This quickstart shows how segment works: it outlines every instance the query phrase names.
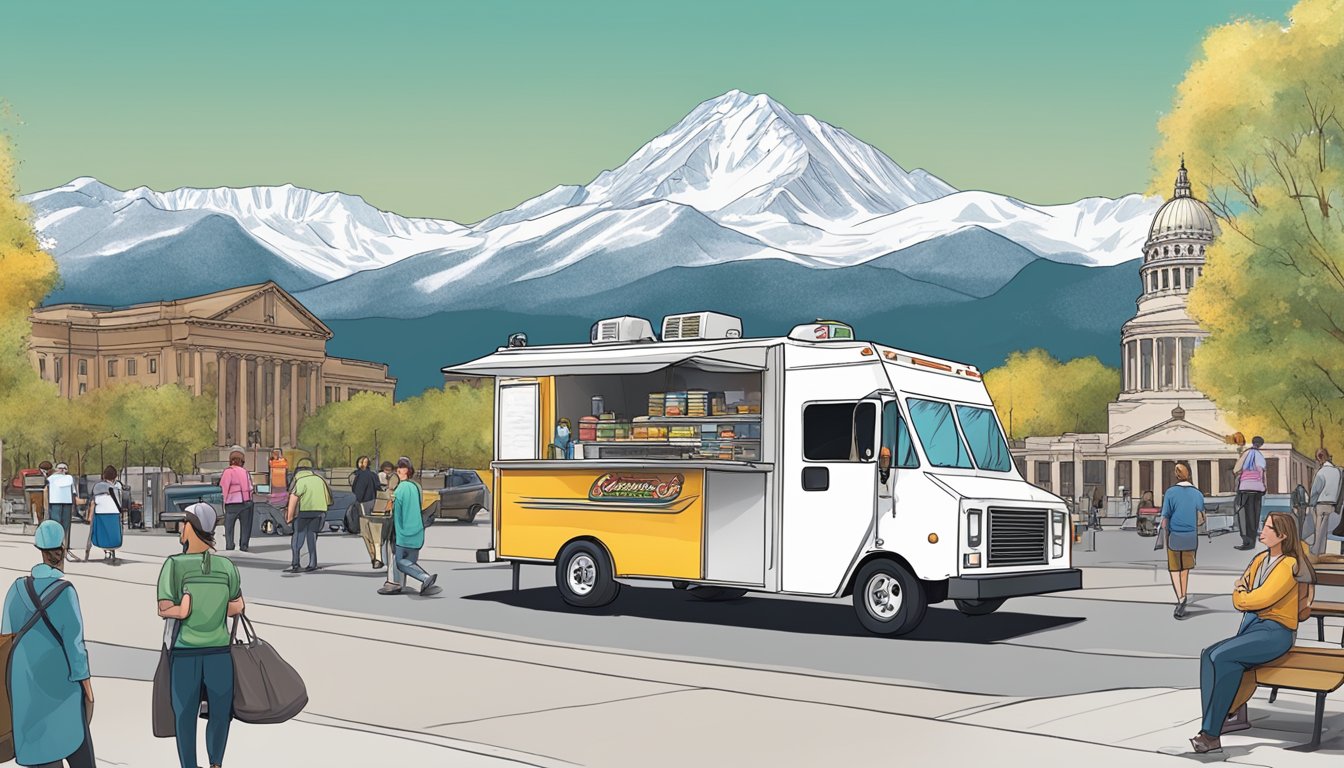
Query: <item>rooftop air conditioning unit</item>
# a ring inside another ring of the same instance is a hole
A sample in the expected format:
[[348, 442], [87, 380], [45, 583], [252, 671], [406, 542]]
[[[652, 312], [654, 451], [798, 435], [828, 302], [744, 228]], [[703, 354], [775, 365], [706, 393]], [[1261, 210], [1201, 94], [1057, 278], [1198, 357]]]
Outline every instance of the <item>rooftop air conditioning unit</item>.
[[718, 339], [735, 339], [742, 338], [742, 322], [740, 318], [713, 312], [699, 312], [666, 316], [662, 324], [662, 341]]
[[645, 342], [657, 341], [651, 324], [648, 320], [636, 317], [625, 316], [601, 320], [592, 326], [590, 340], [594, 344]]

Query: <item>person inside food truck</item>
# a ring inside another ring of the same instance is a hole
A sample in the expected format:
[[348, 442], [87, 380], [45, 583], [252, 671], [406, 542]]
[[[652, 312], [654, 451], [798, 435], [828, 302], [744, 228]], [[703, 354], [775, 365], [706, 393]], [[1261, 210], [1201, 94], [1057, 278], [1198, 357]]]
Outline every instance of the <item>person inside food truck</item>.
[[574, 440], [572, 435], [571, 424], [567, 418], [561, 418], [558, 422], [555, 433], [555, 439], [553, 444], [560, 452], [561, 458], [568, 459], [574, 459]]

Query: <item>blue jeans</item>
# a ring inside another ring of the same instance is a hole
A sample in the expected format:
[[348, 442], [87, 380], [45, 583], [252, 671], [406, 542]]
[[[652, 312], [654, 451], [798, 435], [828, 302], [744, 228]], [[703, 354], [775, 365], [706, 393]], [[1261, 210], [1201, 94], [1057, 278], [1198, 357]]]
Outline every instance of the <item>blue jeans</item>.
[[314, 568], [317, 564], [317, 537], [325, 519], [325, 512], [298, 512], [295, 516], [291, 543], [292, 561], [292, 566], [297, 568], [300, 564], [301, 549], [306, 544], [309, 554], [309, 566]]
[[65, 532], [65, 544], [68, 548], [70, 541], [71, 528], [72, 524], [73, 504], [51, 503], [48, 509], [48, 517], [60, 523]]
[[1219, 737], [1244, 674], [1249, 668], [1272, 661], [1284, 655], [1291, 649], [1295, 639], [1295, 632], [1276, 622], [1260, 618], [1252, 613], [1246, 613], [1236, 636], [1216, 643], [1202, 651], [1200, 680], [1203, 710], [1202, 731], [1212, 737]]
[[406, 575], [410, 576], [423, 584], [431, 576], [422, 567], [418, 565], [419, 549], [408, 548], [397, 545], [394, 551], [394, 555], [398, 573], [396, 577], [397, 583], [404, 585]]
[[208, 703], [209, 712], [206, 730], [207, 753], [210, 765], [222, 765], [232, 719], [234, 691], [234, 669], [231, 655], [226, 647], [221, 649], [177, 649], [172, 652], [171, 665], [171, 697], [175, 720], [177, 749], [181, 768], [198, 768], [196, 735], [200, 701], [204, 700]]

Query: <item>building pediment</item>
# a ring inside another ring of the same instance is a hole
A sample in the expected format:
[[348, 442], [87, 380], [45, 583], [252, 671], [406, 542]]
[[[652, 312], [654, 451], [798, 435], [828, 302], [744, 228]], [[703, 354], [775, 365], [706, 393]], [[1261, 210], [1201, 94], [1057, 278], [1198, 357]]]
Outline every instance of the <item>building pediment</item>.
[[1131, 454], [1153, 454], [1169, 451], [1213, 452], [1225, 451], [1232, 455], [1238, 454], [1238, 447], [1228, 443], [1222, 435], [1181, 419], [1172, 419], [1111, 444], [1107, 452], [1113, 455]]
[[267, 283], [239, 297], [232, 303], [202, 318], [217, 322], [277, 327], [319, 334], [329, 338], [333, 334], [326, 325], [283, 289], [273, 283]]

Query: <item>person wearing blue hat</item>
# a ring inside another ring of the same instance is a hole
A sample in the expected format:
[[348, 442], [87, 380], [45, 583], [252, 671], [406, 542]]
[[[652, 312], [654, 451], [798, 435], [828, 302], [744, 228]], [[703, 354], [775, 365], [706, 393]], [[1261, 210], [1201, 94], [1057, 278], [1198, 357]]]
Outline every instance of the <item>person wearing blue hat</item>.
[[16, 761], [21, 766], [60, 765], [62, 761], [71, 768], [94, 768], [95, 761], [89, 725], [94, 699], [82, 615], [75, 589], [64, 577], [65, 531], [60, 522], [49, 519], [39, 525], [33, 541], [43, 560], [32, 568], [30, 575], [16, 580], [5, 597], [1, 632], [18, 634], [10, 661], [9, 695], [11, 700]]

